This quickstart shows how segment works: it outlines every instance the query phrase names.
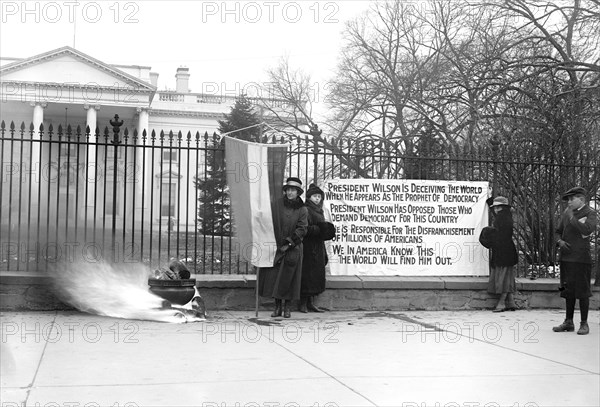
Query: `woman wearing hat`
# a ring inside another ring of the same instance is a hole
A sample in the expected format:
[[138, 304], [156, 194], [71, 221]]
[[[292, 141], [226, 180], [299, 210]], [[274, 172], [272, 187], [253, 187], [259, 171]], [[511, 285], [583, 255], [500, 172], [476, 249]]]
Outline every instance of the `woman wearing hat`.
[[517, 309], [513, 295], [516, 290], [515, 273], [514, 267], [518, 262], [518, 257], [515, 245], [512, 239], [513, 233], [513, 221], [510, 206], [506, 197], [498, 196], [491, 202], [490, 207], [494, 214], [493, 226], [496, 231], [494, 241], [491, 246], [490, 265], [490, 274], [488, 284], [488, 292], [494, 294], [499, 294], [500, 296], [497, 304], [493, 312], [513, 311]]
[[300, 196], [304, 193], [301, 180], [295, 177], [289, 177], [283, 187], [284, 196], [273, 203], [274, 233], [279, 246], [275, 255], [274, 267], [261, 270], [260, 289], [258, 293], [262, 296], [275, 298], [275, 309], [271, 316], [277, 317], [283, 314], [284, 318], [290, 318], [291, 314], [290, 309], [291, 301], [300, 299], [300, 291], [303, 255], [303, 239], [306, 234], [308, 225], [307, 216], [307, 210]]
[[326, 277], [325, 276], [325, 267], [328, 261], [324, 240], [324, 235], [328, 226], [325, 222], [323, 209], [324, 193], [318, 186], [311, 184], [306, 193], [306, 206], [308, 210], [308, 227], [307, 234], [303, 242], [303, 248], [304, 252], [302, 274], [300, 300], [299, 311], [305, 313], [309, 311], [316, 312], [323, 312], [323, 310], [317, 307], [314, 302], [314, 298], [325, 290]]

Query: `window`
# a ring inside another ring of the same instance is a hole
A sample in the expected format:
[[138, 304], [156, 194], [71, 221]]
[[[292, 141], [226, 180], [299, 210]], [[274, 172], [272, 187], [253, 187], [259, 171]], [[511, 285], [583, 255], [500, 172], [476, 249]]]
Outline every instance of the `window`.
[[[105, 208], [104, 213], [109, 216], [116, 215], [118, 216], [120, 211], [120, 204], [119, 189], [117, 189], [117, 196], [114, 195], [114, 183], [112, 175], [107, 177], [104, 198], [104, 202]], [[116, 208], [116, 213], [113, 213], [114, 205]], [[117, 182], [117, 187], [119, 186], [119, 182]]]
[[69, 143], [68, 139], [60, 143], [60, 149], [59, 153], [61, 158], [61, 161], [67, 161], [67, 160], [71, 161], [75, 161], [77, 158], [77, 149], [78, 145], [73, 143]]
[[178, 156], [177, 151], [169, 150], [165, 151], [162, 151], [162, 158], [165, 163], [168, 163], [169, 161], [173, 162], [177, 162], [178, 160]]
[[106, 153], [107, 160], [114, 160], [115, 153], [115, 149], [117, 154], [117, 158], [120, 159], [123, 157], [123, 152], [124, 148], [122, 147], [117, 146], [116, 148], [113, 146], [107, 146], [106, 148], [107, 155]]
[[161, 216], [165, 217], [166, 216], [175, 216], [175, 208], [177, 199], [176, 192], [177, 190], [175, 181], [170, 183], [163, 181], [161, 187]]

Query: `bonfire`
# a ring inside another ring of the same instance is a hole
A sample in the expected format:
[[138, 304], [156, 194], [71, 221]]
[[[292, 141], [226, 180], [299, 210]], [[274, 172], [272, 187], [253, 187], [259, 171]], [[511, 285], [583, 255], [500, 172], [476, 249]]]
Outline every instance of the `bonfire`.
[[[190, 273], [182, 262], [175, 260], [165, 267], [153, 271], [141, 263], [132, 263], [110, 264], [106, 262], [87, 262], [83, 261], [63, 264], [54, 268], [51, 272], [55, 292], [60, 300], [83, 312], [110, 317], [176, 323], [195, 322], [205, 320], [206, 316], [204, 303], [196, 288], [194, 279], [189, 279]], [[153, 280], [175, 281], [184, 279], [194, 281], [193, 292], [188, 302], [183, 304], [174, 303], [151, 291], [148, 283]]]

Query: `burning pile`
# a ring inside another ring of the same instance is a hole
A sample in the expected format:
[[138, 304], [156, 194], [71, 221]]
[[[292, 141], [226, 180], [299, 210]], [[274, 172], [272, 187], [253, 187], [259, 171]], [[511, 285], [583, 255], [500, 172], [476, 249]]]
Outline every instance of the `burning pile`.
[[[51, 273], [56, 294], [64, 302], [81, 311], [99, 315], [121, 318], [177, 323], [201, 321], [205, 319], [204, 303], [194, 285], [194, 293], [189, 302], [181, 306], [175, 305], [150, 291], [148, 285], [153, 274], [144, 264], [134, 263], [112, 264], [104, 262], [89, 262], [82, 261], [71, 263], [64, 263], [54, 269]], [[174, 271], [169, 267], [169, 271], [183, 281], [180, 276], [185, 275], [185, 271], [180, 270]], [[186, 269], [189, 282], [189, 270], [180, 262], [171, 262], [181, 264]], [[172, 275], [165, 271], [165, 275]], [[177, 279], [168, 279], [172, 281]]]

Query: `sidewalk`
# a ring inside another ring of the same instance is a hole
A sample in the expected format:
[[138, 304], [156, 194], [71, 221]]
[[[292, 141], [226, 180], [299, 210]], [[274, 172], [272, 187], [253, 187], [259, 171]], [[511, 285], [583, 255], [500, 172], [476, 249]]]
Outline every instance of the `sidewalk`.
[[472, 407], [599, 406], [600, 400], [600, 311], [590, 311], [590, 335], [552, 332], [551, 327], [563, 321], [563, 310], [525, 310], [497, 314], [486, 311], [333, 312], [322, 314], [301, 314], [293, 311], [291, 319], [272, 319], [263, 311], [255, 321], [253, 312], [215, 312], [204, 322], [178, 325], [152, 322], [115, 319], [73, 312], [5, 312], [0, 314], [2, 326], [2, 376], [1, 407], [42, 406], [195, 406], [216, 407], [335, 406]]

